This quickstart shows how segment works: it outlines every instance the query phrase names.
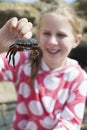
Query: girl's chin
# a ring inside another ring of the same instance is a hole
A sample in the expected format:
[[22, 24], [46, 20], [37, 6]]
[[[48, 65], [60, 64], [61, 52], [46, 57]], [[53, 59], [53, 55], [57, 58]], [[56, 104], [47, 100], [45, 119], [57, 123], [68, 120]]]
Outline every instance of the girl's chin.
[[43, 55], [43, 58], [48, 60], [49, 61], [53, 60], [52, 61], [54, 62], [58, 60], [59, 62], [58, 58], [59, 59], [62, 57], [60, 52], [54, 53], [45, 52]]
[[58, 57], [55, 57], [55, 58], [51, 56], [52, 57], [43, 57], [43, 58], [46, 63], [55, 64], [60, 63], [60, 60], [59, 62]]

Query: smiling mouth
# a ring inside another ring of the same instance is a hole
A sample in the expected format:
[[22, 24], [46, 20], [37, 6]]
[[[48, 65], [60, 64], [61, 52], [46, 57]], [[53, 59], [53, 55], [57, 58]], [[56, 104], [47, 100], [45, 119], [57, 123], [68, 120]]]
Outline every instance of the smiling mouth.
[[55, 55], [53, 54], [57, 54], [62, 50], [58, 49], [59, 50], [53, 49], [47, 49], [48, 53], [52, 54]]

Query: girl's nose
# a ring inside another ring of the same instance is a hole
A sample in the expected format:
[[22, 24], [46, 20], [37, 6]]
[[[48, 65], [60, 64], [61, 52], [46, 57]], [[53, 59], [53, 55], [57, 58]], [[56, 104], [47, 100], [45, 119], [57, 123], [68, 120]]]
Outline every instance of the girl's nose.
[[49, 42], [49, 44], [57, 45], [58, 43], [58, 42], [55, 36], [51, 36], [53, 37], [50, 37]]

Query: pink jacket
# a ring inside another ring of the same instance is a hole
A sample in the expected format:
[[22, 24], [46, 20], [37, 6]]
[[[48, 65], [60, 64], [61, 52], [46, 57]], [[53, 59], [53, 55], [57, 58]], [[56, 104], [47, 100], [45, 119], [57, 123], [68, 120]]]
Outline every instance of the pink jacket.
[[15, 113], [13, 121], [13, 126], [12, 130], [80, 130], [81, 125], [83, 120], [85, 104], [87, 92], [87, 75], [81, 68], [76, 61], [71, 59], [67, 58], [67, 63], [65, 67], [54, 69], [56, 70], [49, 70], [48, 66], [45, 64], [43, 60], [42, 59], [41, 67], [35, 80], [34, 85], [31, 89], [31, 85], [29, 81], [30, 75], [30, 69], [31, 71], [29, 60], [29, 53], [27, 52], [23, 52], [21, 53], [17, 53], [15, 57], [16, 63], [16, 70], [12, 65], [12, 61], [9, 66], [8, 61], [5, 57], [5, 54], [1, 54], [0, 57], [0, 80], [12, 81], [17, 91], [18, 99], [17, 101]]

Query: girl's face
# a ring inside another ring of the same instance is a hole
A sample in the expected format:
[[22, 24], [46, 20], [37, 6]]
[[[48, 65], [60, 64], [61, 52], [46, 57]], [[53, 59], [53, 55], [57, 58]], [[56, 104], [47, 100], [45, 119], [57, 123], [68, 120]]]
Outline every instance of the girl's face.
[[67, 57], [70, 52], [72, 48], [76, 47], [79, 42], [77, 44], [76, 40], [77, 41], [74, 35], [74, 32], [71, 25], [67, 19], [66, 17], [59, 15], [49, 14], [42, 18], [40, 29], [39, 38], [40, 47], [41, 47], [43, 54], [43, 58], [46, 63], [50, 68], [51, 69], [52, 69], [63, 66], [64, 65], [65, 65]]

